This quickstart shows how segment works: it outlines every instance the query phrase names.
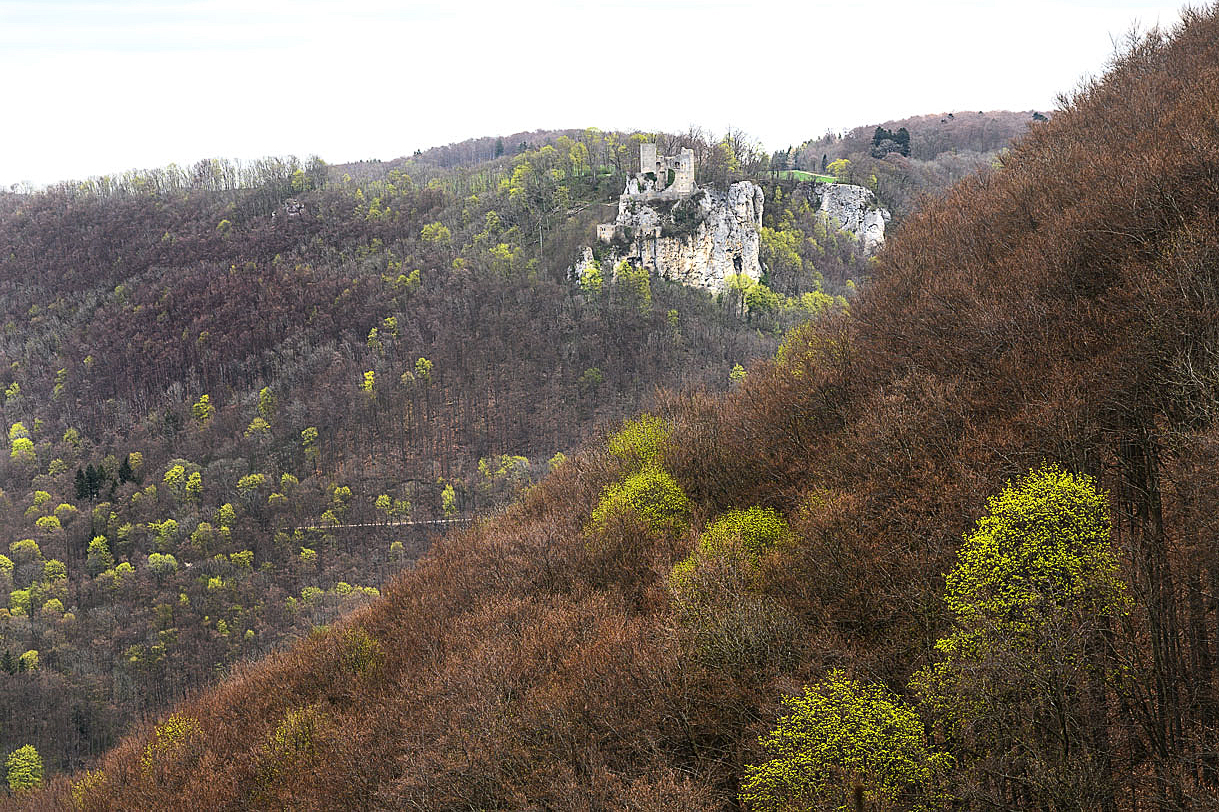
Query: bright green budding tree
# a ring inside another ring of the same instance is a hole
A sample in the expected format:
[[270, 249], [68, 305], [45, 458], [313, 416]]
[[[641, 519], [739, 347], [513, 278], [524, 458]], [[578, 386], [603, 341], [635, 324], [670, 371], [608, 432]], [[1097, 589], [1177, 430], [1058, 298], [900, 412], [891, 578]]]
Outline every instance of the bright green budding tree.
[[[1106, 634], [1114, 616], [1125, 613], [1129, 603], [1111, 541], [1107, 499], [1090, 478], [1050, 465], [1035, 469], [988, 501], [988, 511], [965, 537], [956, 565], [947, 577], [945, 600], [956, 618], [950, 634], [936, 642], [941, 660], [915, 674], [910, 686], [921, 695], [930, 720], [941, 722], [954, 739], [964, 777], [974, 789], [996, 785], [989, 775], [1026, 775], [1023, 794], [1043, 809], [1090, 808], [1104, 797], [1109, 752], [1100, 735], [1105, 716], [1105, 699], [1115, 675], [1103, 665]], [[979, 796], [989, 804], [1011, 802], [1007, 797]]]
[[17, 749], [8, 756], [6, 763], [8, 784], [11, 792], [18, 792], [34, 788], [42, 784], [43, 776], [43, 765], [41, 757], [33, 746], [27, 744]]
[[862, 791], [867, 808], [919, 810], [928, 809], [927, 801], [934, 793], [937, 777], [949, 767], [949, 757], [927, 749], [923, 723], [913, 709], [882, 686], [862, 684], [835, 669], [817, 686], [806, 687], [802, 695], [782, 699], [786, 712], [780, 717], [774, 730], [760, 740], [771, 759], [762, 764], [748, 767], [740, 796], [746, 807], [757, 812], [794, 812], [798, 810], [852, 810], [857, 789]]

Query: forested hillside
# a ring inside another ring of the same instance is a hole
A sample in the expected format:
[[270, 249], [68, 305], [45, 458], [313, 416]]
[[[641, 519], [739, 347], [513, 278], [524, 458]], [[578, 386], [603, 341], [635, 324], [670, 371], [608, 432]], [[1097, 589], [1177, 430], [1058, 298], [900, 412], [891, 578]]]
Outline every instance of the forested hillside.
[[1215, 757], [1217, 693], [1216, 496], [1219, 209], [1219, 12], [1191, 13], [1171, 36], [1151, 35], [1122, 51], [1106, 77], [1084, 88], [1047, 122], [1037, 122], [998, 167], [970, 179], [910, 218], [881, 254], [872, 282], [847, 312], [832, 308], [792, 334], [727, 395], [689, 389], [563, 462], [509, 510], [444, 538], [375, 601], [298, 645], [237, 673], [124, 741], [86, 773], [59, 781], [27, 803], [89, 809], [399, 808], [730, 809], [842, 808], [856, 800], [878, 809], [1182, 810], [1219, 805]]
[[[733, 370], [773, 351], [784, 330], [818, 312], [846, 307], [847, 279], [862, 279], [867, 266], [854, 241], [812, 212], [791, 184], [767, 184], [766, 258], [773, 270], [770, 284], [721, 298], [642, 276], [577, 285], [566, 270], [615, 202], [642, 136], [588, 130], [485, 161], [426, 162], [417, 157], [357, 178], [319, 161], [268, 160], [245, 166], [219, 160], [66, 184], [38, 193], [0, 195], [0, 385], [7, 445], [0, 457], [0, 748], [36, 747], [49, 773], [79, 768], [139, 721], [222, 675], [234, 663], [266, 654], [365, 601], [445, 529], [493, 511], [609, 422], [647, 407], [660, 387], [728, 387]], [[759, 159], [704, 143], [704, 174], [741, 178]]]

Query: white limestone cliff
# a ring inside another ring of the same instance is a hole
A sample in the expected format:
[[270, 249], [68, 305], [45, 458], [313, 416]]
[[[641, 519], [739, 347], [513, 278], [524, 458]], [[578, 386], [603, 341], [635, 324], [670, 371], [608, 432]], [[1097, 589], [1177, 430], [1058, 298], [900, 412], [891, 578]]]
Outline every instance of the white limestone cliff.
[[839, 227], [852, 233], [859, 239], [866, 253], [873, 253], [884, 240], [886, 224], [890, 221], [890, 212], [878, 206], [874, 193], [861, 186], [846, 184], [817, 184], [814, 193], [818, 196], [817, 209], [837, 222]]
[[723, 289], [726, 276], [743, 274], [757, 280], [763, 275], [759, 257], [759, 237], [764, 201], [762, 189], [751, 181], [742, 181], [731, 185], [726, 192], [705, 188], [678, 200], [633, 200], [629, 190], [620, 200], [619, 213], [614, 223], [599, 226], [599, 251], [586, 250], [585, 257], [574, 269], [578, 275], [591, 263], [594, 253], [600, 255], [601, 266], [608, 271], [625, 259], [663, 278], [717, 292]]

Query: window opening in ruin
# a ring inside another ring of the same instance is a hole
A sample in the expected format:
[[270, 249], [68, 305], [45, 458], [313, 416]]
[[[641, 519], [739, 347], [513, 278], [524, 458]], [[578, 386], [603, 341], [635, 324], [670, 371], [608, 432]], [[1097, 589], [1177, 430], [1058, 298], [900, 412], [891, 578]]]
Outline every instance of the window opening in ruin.
[[742, 271], [742, 258], [740, 254], [735, 255], [733, 261], [735, 270], [739, 273]]

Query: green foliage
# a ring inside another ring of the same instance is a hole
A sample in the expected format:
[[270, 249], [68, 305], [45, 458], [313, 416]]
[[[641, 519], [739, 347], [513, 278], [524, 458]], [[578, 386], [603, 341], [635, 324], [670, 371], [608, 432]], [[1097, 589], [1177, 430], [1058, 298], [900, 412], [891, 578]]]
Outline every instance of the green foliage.
[[57, 559], [48, 559], [43, 566], [43, 580], [50, 585], [57, 581], [64, 581], [68, 578], [66, 565], [61, 561]]
[[43, 765], [41, 757], [33, 746], [27, 744], [13, 751], [7, 758], [6, 763], [8, 784], [11, 792], [18, 793], [35, 788], [41, 785], [43, 780]]
[[826, 166], [825, 170], [836, 178], [840, 182], [849, 182], [851, 172], [850, 167], [851, 162], [847, 159], [843, 158], [831, 162]]
[[239, 492], [244, 496], [248, 496], [265, 485], [267, 478], [265, 474], [259, 473], [254, 473], [243, 476], [239, 480], [236, 486]]
[[794, 275], [803, 270], [804, 262], [799, 250], [803, 233], [796, 228], [776, 229], [763, 226], [760, 230], [760, 259], [771, 274], [782, 273]]
[[214, 538], [214, 526], [209, 522], [203, 521], [198, 524], [190, 537], [191, 544], [202, 553], [208, 553]]
[[134, 566], [130, 563], [125, 561], [116, 565], [114, 569], [114, 575], [113, 582], [116, 587], [122, 585], [122, 583], [134, 576], [135, 572]]
[[783, 302], [783, 298], [764, 284], [759, 283], [752, 286], [745, 294], [744, 301], [747, 308], [751, 315], [771, 313], [778, 310]]
[[201, 473], [197, 471], [190, 474], [187, 480], [185, 488], [186, 497], [193, 502], [198, 502], [202, 494], [203, 485]]
[[258, 398], [258, 410], [259, 414], [264, 420], [269, 422], [273, 419], [277, 406], [277, 399], [275, 395], [269, 387], [264, 387], [259, 391]]
[[160, 575], [168, 575], [177, 571], [178, 563], [176, 559], [173, 555], [154, 552], [148, 555], [147, 560], [148, 569], [155, 574]]
[[237, 552], [231, 553], [229, 557], [231, 562], [239, 569], [250, 571], [253, 567], [254, 552], [250, 550], [243, 550]]
[[683, 490], [670, 474], [657, 466], [648, 466], [642, 470], [605, 489], [599, 502], [590, 516], [590, 529], [601, 530], [611, 517], [630, 514], [656, 532], [675, 532], [688, 520], [690, 504]]
[[39, 517], [35, 522], [36, 527], [45, 534], [49, 535], [57, 533], [62, 531], [62, 525], [58, 517], [53, 515]]
[[32, 463], [36, 461], [36, 454], [34, 449], [34, 445], [31, 439], [24, 437], [18, 437], [12, 441], [10, 456], [14, 461], [25, 463]]
[[744, 380], [747, 374], [745, 369], [740, 363], [735, 363], [729, 374], [729, 381], [733, 384], [738, 384]]
[[179, 525], [176, 519], [168, 518], [160, 522], [152, 522], [148, 523], [148, 528], [154, 532], [158, 549], [162, 551], [172, 550], [178, 537]]
[[314, 756], [320, 735], [326, 722], [326, 715], [316, 704], [302, 708], [289, 710], [267, 738], [262, 747], [262, 763], [259, 776], [260, 781], [264, 786], [272, 783], [293, 768], [298, 768]]
[[92, 577], [114, 566], [114, 559], [112, 555], [106, 537], [98, 535], [94, 537], [88, 545], [86, 563], [86, 570]]
[[589, 296], [596, 296], [600, 294], [604, 287], [604, 275], [599, 261], [595, 259], [580, 272], [579, 283], [582, 292]]
[[589, 393], [594, 391], [604, 383], [604, 375], [601, 369], [597, 367], [591, 367], [584, 370], [577, 382], [579, 389], [584, 393]]
[[108, 779], [103, 770], [87, 770], [81, 774], [79, 779], [71, 784], [70, 793], [73, 807], [78, 810], [86, 809], [90, 804], [92, 798], [105, 792], [108, 786]]
[[699, 567], [713, 560], [740, 570], [743, 574], [752, 575], [757, 568], [760, 556], [787, 541], [790, 532], [786, 521], [777, 510], [759, 507], [750, 508], [730, 511], [717, 518], [700, 537], [691, 555], [674, 566], [670, 578], [670, 585], [675, 595], [682, 600], [690, 599], [691, 578]]
[[417, 380], [426, 383], [431, 380], [433, 368], [433, 362], [423, 356], [416, 360], [414, 367], [414, 374]]
[[955, 618], [951, 633], [935, 644], [941, 659], [912, 676], [911, 687], [920, 696], [930, 716], [956, 739], [963, 772], [1031, 774], [1025, 791], [1038, 806], [1050, 807], [1061, 797], [1100, 797], [1108, 783], [1092, 766], [1110, 757], [1105, 747], [1098, 747], [1094, 733], [1097, 708], [1088, 706], [1088, 699], [1113, 689], [1117, 675], [1100, 659], [1111, 631], [1111, 618], [1128, 612], [1129, 602], [1111, 543], [1107, 498], [1088, 476], [1073, 474], [1056, 465], [1041, 466], [987, 501], [988, 511], [965, 537], [955, 568], [948, 574], [945, 599]]
[[645, 268], [635, 266], [627, 260], [622, 260], [615, 269], [615, 284], [624, 305], [636, 311], [642, 315], [646, 315], [651, 311], [652, 303], [652, 295], [649, 271]]
[[215, 407], [211, 404], [210, 395], [204, 393], [192, 407], [192, 414], [197, 425], [201, 428], [205, 427], [211, 420], [215, 413]]
[[672, 426], [668, 421], [660, 417], [648, 414], [643, 414], [636, 418], [627, 420], [619, 431], [609, 437], [607, 444], [610, 453], [625, 463], [635, 467], [657, 464], [672, 431]]
[[778, 720], [774, 730], [759, 740], [770, 758], [762, 764], [747, 767], [740, 795], [743, 805], [756, 812], [783, 812], [806, 809], [852, 810], [855, 787], [862, 787], [868, 808], [927, 810], [935, 807], [937, 779], [952, 765], [949, 757], [929, 750], [922, 721], [909, 706], [882, 686], [862, 684], [835, 669], [817, 686], [806, 687], [801, 695], [782, 699], [786, 711]]
[[202, 733], [201, 727], [196, 719], [182, 714], [173, 714], [155, 728], [151, 739], [144, 749], [141, 760], [142, 767], [147, 772], [172, 766], [181, 760], [191, 749]]
[[186, 472], [183, 465], [177, 464], [168, 469], [164, 475], [163, 482], [174, 494], [179, 494], [183, 491], [186, 480]]
[[457, 511], [456, 496], [455, 491], [451, 483], [446, 483], [441, 494], [441, 504], [443, 513], [447, 517], [451, 517], [455, 515]]
[[434, 222], [424, 225], [421, 231], [420, 236], [421, 241], [425, 243], [444, 245], [449, 245], [451, 242], [451, 232], [447, 227], [438, 222]]
[[357, 677], [364, 677], [375, 673], [381, 666], [383, 659], [381, 643], [361, 628], [355, 627], [345, 631], [340, 638], [341, 661], [344, 667], [349, 670]]
[[260, 416], [255, 416], [244, 432], [245, 437], [265, 438], [269, 436], [270, 432], [270, 425], [264, 417]]
[[715, 520], [699, 539], [698, 550], [705, 555], [726, 556], [743, 556], [754, 560], [768, 550], [782, 543], [787, 537], [789, 532], [787, 524], [782, 515], [775, 509], [756, 507], [730, 511]]
[[1106, 496], [1097, 491], [1091, 478], [1070, 473], [1053, 464], [1033, 470], [1017, 484], [1008, 483], [999, 496], [988, 499], [988, 514], [981, 518], [958, 553], [958, 564], [947, 576], [946, 602], [962, 628], [989, 627], [1019, 638], [1035, 632], [1051, 614], [1084, 607], [1101, 615], [1124, 609], [1127, 604], [1125, 587], [1118, 576], [1118, 565], [1110, 541], [1110, 523]]
[[524, 456], [504, 454], [497, 458], [481, 458], [477, 467], [481, 475], [490, 480], [510, 480], [519, 483], [523, 482], [528, 476], [530, 465], [529, 459]]
[[24, 652], [18, 659], [19, 666], [20, 670], [32, 673], [38, 671], [40, 667], [40, 658], [38, 650], [31, 649]]
[[42, 558], [42, 553], [38, 544], [32, 539], [24, 539], [12, 543], [9, 548], [10, 554], [13, 560], [20, 564], [29, 563]]
[[20, 589], [16, 590], [12, 590], [9, 595], [9, 606], [13, 614], [29, 615], [31, 607], [32, 599], [31, 593], [29, 589]]

